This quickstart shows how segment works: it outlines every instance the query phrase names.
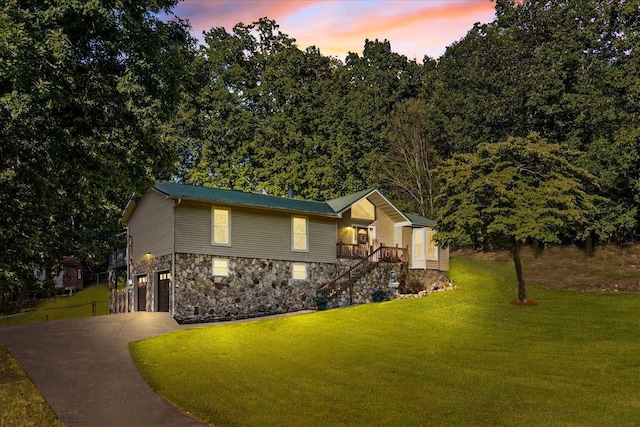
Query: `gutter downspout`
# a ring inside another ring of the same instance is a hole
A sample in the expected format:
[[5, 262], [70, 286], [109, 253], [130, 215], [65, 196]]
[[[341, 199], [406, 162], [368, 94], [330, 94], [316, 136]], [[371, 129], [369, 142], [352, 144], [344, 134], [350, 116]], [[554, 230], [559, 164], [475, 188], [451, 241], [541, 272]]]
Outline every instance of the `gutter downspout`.
[[170, 315], [173, 319], [175, 316], [175, 304], [176, 296], [175, 298], [176, 278], [175, 274], [176, 252], [176, 208], [182, 203], [182, 199], [178, 198], [174, 206], [173, 213], [172, 248], [172, 261], [171, 280], [170, 284], [171, 288], [171, 306]]

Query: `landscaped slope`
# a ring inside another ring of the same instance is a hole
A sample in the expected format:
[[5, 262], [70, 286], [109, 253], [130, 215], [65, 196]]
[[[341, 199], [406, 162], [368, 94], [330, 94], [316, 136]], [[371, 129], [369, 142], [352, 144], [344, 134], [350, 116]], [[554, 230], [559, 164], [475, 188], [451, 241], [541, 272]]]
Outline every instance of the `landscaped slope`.
[[507, 303], [515, 293], [515, 277], [510, 266], [456, 256], [452, 266], [452, 279], [459, 289], [419, 299], [395, 301], [270, 320], [207, 327], [170, 334], [131, 344], [132, 353], [139, 369], [154, 389], [184, 410], [217, 426], [324, 425], [591, 425], [634, 425], [640, 408], [636, 387], [640, 372], [640, 329], [637, 320], [640, 298], [639, 293], [576, 293], [531, 287], [530, 294], [540, 305], [520, 308]]
[[[521, 255], [524, 278], [527, 284], [534, 284], [553, 289], [564, 289], [580, 291], [604, 290], [611, 291], [620, 291], [627, 290], [640, 291], [640, 244], [617, 246], [612, 244], [597, 246], [593, 258], [588, 258], [584, 249], [573, 246], [563, 246], [553, 245], [544, 249], [540, 257], [535, 258], [532, 248], [523, 249]], [[513, 266], [511, 255], [509, 251], [477, 251], [465, 250], [458, 252], [477, 259], [499, 262]]]
[[34, 311], [28, 312], [15, 316], [0, 317], [0, 325], [6, 325], [73, 318], [89, 317], [93, 315], [105, 315], [109, 314], [109, 292], [107, 286], [92, 286], [84, 289], [72, 296], [58, 296], [43, 302], [36, 307]]

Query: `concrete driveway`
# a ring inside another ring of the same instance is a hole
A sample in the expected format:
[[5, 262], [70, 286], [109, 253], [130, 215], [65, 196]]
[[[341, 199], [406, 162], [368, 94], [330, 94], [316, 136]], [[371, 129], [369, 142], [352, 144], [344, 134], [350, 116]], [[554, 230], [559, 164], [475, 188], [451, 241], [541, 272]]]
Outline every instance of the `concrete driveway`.
[[166, 313], [133, 313], [0, 327], [0, 340], [6, 344], [65, 426], [112, 426], [200, 426], [204, 425], [182, 413], [151, 390], [135, 367], [130, 355], [128, 346], [130, 342], [188, 327], [179, 325]]

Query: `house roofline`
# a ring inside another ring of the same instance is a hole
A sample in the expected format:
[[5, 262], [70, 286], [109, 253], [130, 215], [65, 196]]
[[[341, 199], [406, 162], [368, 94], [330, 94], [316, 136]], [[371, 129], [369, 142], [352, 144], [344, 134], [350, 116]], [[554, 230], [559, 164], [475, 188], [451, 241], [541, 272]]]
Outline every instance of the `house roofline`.
[[127, 226], [127, 224], [137, 205], [136, 199], [137, 194], [135, 192], [133, 193], [132, 193], [126, 206], [121, 216], [120, 221], [123, 225]]
[[213, 206], [222, 206], [235, 207], [252, 208], [269, 211], [285, 212], [288, 213], [322, 217], [333, 218], [341, 218], [343, 214], [337, 213], [326, 213], [315, 211], [300, 209], [292, 209], [280, 207], [236, 202], [213, 200], [189, 197], [169, 195], [161, 192], [169, 200], [177, 200], [190, 202]]

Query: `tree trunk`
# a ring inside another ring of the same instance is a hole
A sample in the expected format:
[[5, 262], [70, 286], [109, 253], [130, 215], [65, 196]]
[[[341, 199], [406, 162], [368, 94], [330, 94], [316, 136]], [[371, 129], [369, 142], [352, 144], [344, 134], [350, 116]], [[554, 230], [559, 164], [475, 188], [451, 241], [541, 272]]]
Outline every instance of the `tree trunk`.
[[586, 239], [585, 244], [586, 251], [588, 258], [593, 258], [594, 254], [594, 245], [593, 232], [591, 232], [587, 235]]
[[517, 277], [518, 285], [518, 301], [522, 303], [527, 301], [526, 294], [525, 284], [522, 273], [522, 268], [520, 254], [521, 242], [515, 238], [513, 240], [512, 253]]
[[541, 257], [543, 247], [542, 246], [539, 240], [534, 238], [533, 241], [533, 245], [534, 259], [537, 259]]

